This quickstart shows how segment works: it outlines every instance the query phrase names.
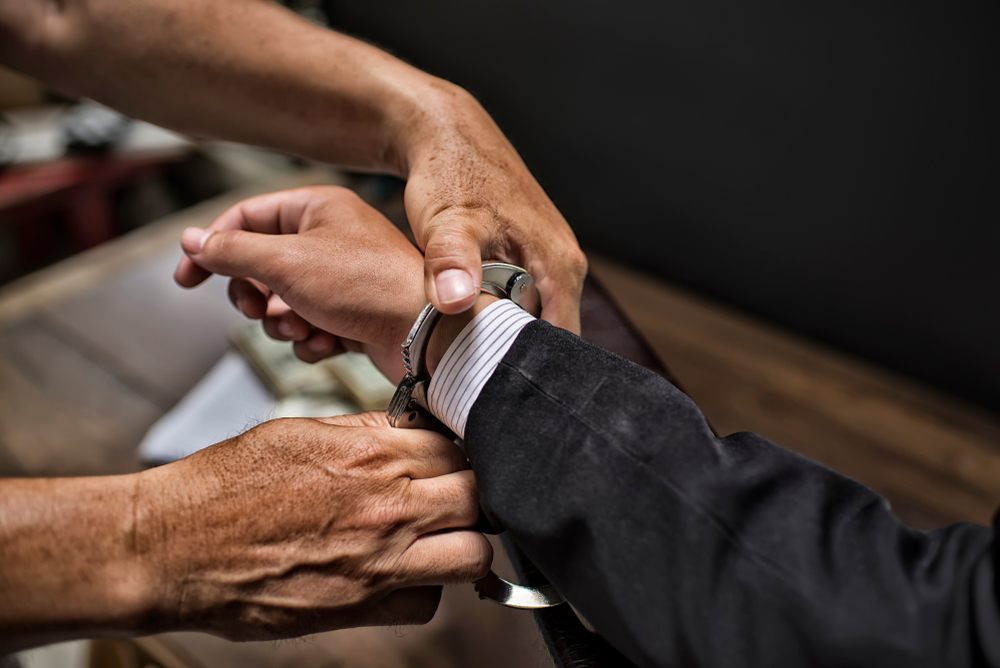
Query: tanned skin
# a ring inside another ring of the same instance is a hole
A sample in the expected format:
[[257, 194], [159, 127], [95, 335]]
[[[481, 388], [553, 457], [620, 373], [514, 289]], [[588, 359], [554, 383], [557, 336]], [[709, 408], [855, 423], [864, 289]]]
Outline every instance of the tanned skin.
[[[350, 626], [425, 623], [436, 612], [441, 585], [475, 581], [486, 573], [493, 557], [488, 540], [471, 529], [480, 516], [475, 481], [462, 454], [448, 439], [430, 431], [390, 429], [383, 412], [337, 418], [275, 420], [181, 460], [137, 474], [109, 477], [0, 481], [0, 649], [11, 650], [69, 638], [139, 635], [177, 630], [201, 630], [235, 639], [285, 638]], [[239, 229], [186, 231], [183, 244], [189, 258], [207, 271], [258, 281], [321, 329], [333, 348], [364, 350], [391, 379], [402, 375], [398, 345], [425, 303], [421, 278], [422, 256], [391, 223], [347, 189], [326, 187], [301, 189], [254, 198], [234, 207], [219, 219], [239, 219]], [[471, 310], [441, 318], [428, 350], [432, 369], [464, 325], [495, 298], [480, 294]], [[231, 292], [243, 311], [260, 318], [268, 299], [261, 292]]]
[[[426, 296], [444, 313], [460, 313], [476, 301], [483, 259], [506, 260], [526, 267], [536, 279], [542, 299], [542, 317], [573, 331], [579, 331], [579, 297], [587, 263], [568, 225], [490, 117], [467, 91], [420, 71], [367, 44], [314, 25], [266, 0], [0, 0], [0, 61], [69, 94], [87, 96], [130, 115], [190, 134], [250, 143], [357, 169], [391, 173], [407, 179], [405, 198], [407, 216], [424, 256]], [[195, 280], [198, 270], [186, 262], [179, 268], [186, 281]]]
[[[400, 370], [391, 359], [414, 316], [412, 307], [428, 298], [448, 315], [479, 308], [480, 261], [494, 258], [527, 266], [538, 282], [545, 319], [577, 332], [579, 297], [587, 264], [568, 225], [483, 108], [463, 89], [421, 72], [362, 42], [319, 28], [264, 0], [0, 0], [0, 61], [70, 95], [84, 95], [139, 118], [197, 136], [248, 142], [319, 160], [404, 177], [406, 213], [423, 254], [378, 268], [405, 268], [391, 287], [371, 268], [348, 263], [355, 284], [368, 287], [347, 309], [320, 290], [338, 275], [329, 255], [339, 244], [316, 224], [280, 250], [262, 256], [286, 258], [269, 283], [243, 280], [264, 274], [262, 268], [235, 270], [231, 293], [242, 312], [261, 319], [276, 337], [293, 341], [300, 357], [314, 360], [346, 348], [366, 348], [390, 376]], [[8, 650], [61, 639], [197, 628], [236, 638], [285, 637], [345, 625], [426, 620], [436, 604], [435, 585], [473, 579], [488, 565], [487, 546], [478, 534], [459, 530], [454, 541], [428, 540], [423, 530], [440, 520], [457, 530], [470, 525], [474, 484], [468, 472], [440, 468], [404, 476], [423, 455], [409, 454], [399, 435], [378, 422], [277, 420], [175, 464], [132, 476], [82, 479], [0, 481], [0, 646]], [[335, 223], [349, 207], [345, 193], [262, 205], [279, 232], [298, 231], [300, 221]], [[183, 259], [175, 274], [180, 284], [193, 287], [216, 268], [204, 261], [255, 214], [248, 209], [218, 223], [216, 235], [189, 232], [184, 248], [204, 246]], [[350, 248], [400, 253], [403, 247], [379, 226]], [[398, 489], [428, 489], [428, 494], [411, 503]], [[390, 472], [365, 463], [370, 452], [377, 462], [396, 461]], [[282, 273], [290, 267], [309, 270], [305, 280]], [[295, 260], [295, 243], [302, 244], [308, 267]], [[456, 482], [418, 487], [423, 477]], [[361, 508], [386, 508], [392, 513], [365, 514]], [[451, 444], [427, 435], [443, 453]], [[391, 294], [392, 304], [368, 297]], [[352, 314], [336, 321], [323, 313]], [[395, 461], [384, 450], [404, 452]]]

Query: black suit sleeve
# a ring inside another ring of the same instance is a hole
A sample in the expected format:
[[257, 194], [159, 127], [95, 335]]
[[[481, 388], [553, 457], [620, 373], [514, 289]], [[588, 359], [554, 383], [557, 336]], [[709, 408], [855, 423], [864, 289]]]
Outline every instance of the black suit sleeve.
[[661, 377], [540, 321], [523, 330], [474, 405], [464, 434], [484, 505], [499, 518], [527, 555], [607, 640], [641, 666], [953, 666], [1000, 665], [1000, 623], [994, 579], [995, 549], [990, 528], [964, 524], [926, 533], [902, 526], [891, 514], [884, 499], [862, 485], [750, 433], [716, 438], [691, 400]]

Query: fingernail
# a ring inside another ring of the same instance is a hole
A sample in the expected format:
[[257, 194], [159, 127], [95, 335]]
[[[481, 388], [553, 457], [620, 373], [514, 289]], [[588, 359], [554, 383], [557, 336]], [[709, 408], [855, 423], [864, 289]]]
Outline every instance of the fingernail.
[[290, 338], [294, 335], [294, 331], [290, 323], [287, 320], [283, 319], [278, 322], [278, 330], [282, 335]]
[[462, 301], [475, 293], [472, 278], [467, 272], [457, 269], [449, 269], [438, 274], [435, 280], [435, 284], [438, 298], [441, 303], [448, 304]]
[[191, 227], [184, 230], [182, 234], [181, 241], [182, 248], [187, 252], [191, 254], [197, 254], [202, 251], [207, 240], [215, 231], [206, 230], [199, 228]]
[[316, 353], [320, 353], [325, 352], [328, 348], [328, 343], [326, 337], [322, 335], [318, 335], [313, 337], [307, 342], [307, 346], [310, 351]]

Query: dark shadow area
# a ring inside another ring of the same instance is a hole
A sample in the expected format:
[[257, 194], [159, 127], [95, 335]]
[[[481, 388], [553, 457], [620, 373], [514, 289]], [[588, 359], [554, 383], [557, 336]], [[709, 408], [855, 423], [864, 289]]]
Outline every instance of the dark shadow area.
[[330, 1], [325, 8], [335, 28], [366, 38], [423, 68], [470, 89], [496, 119], [587, 246], [896, 369], [995, 410], [1000, 410], [1000, 352], [993, 334], [1000, 326], [998, 173], [999, 61], [995, 55], [998, 6], [987, 2], [751, 3], [458, 2], [453, 0], [413, 3], [393, 1], [378, 3]]

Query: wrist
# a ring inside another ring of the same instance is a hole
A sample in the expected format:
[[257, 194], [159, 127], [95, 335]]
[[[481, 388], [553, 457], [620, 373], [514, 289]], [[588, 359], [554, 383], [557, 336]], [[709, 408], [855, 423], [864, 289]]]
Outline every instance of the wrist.
[[157, 631], [149, 622], [153, 599], [147, 568], [138, 548], [134, 506], [136, 475], [106, 477], [7, 481], [3, 487], [4, 504], [0, 505], [0, 563], [4, 564], [0, 578], [0, 596], [5, 602], [0, 614], [0, 651], [90, 635], [131, 636]]
[[441, 161], [443, 155], [451, 155], [459, 151], [466, 152], [484, 136], [488, 135], [490, 126], [495, 127], [492, 120], [475, 98], [463, 88], [449, 82], [421, 73], [424, 79], [410, 94], [411, 104], [397, 107], [400, 111], [391, 121], [393, 127], [389, 133], [395, 138], [394, 145], [398, 148], [395, 167], [402, 178], [408, 179], [414, 172], [429, 168], [432, 161]]
[[96, 478], [75, 479], [77, 490], [71, 490], [64, 500], [77, 506], [77, 512], [66, 508], [65, 515], [68, 526], [61, 533], [67, 545], [82, 550], [79, 555], [81, 576], [69, 591], [79, 601], [81, 616], [80, 622], [90, 629], [101, 629], [108, 634], [130, 636], [160, 631], [152, 621], [155, 599], [155, 593], [147, 546], [140, 523], [140, 473]]
[[209, 613], [217, 602], [213, 598], [212, 577], [226, 559], [225, 543], [214, 534], [219, 533], [213, 510], [224, 510], [231, 501], [220, 497], [218, 471], [205, 465], [203, 457], [189, 457], [136, 474], [133, 498], [132, 544], [136, 570], [141, 574], [134, 603], [138, 622], [144, 634], [186, 630], [208, 630], [211, 626]]
[[106, 570], [108, 579], [104, 586], [114, 607], [120, 613], [120, 621], [128, 635], [143, 635], [171, 630], [164, 622], [169, 616], [160, 609], [160, 588], [157, 584], [159, 577], [161, 550], [154, 544], [149, 530], [148, 483], [147, 476], [144, 472], [112, 478], [117, 484], [116, 500], [117, 516], [115, 520], [116, 543], [120, 548]]
[[426, 355], [428, 369], [432, 377], [441, 360], [454, 340], [471, 321], [477, 315], [491, 304], [499, 300], [499, 298], [483, 291], [477, 299], [473, 307], [461, 313], [452, 315], [443, 315], [429, 338]]

